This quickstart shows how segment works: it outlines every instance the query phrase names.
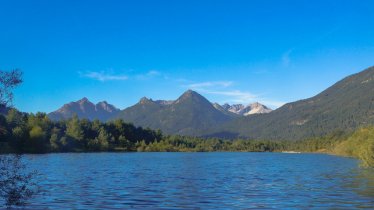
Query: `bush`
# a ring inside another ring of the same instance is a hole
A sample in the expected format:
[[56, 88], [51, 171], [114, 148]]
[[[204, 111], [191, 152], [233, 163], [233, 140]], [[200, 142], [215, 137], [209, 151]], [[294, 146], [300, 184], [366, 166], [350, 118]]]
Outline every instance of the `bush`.
[[0, 197], [3, 198], [7, 207], [25, 205], [26, 201], [34, 195], [38, 191], [34, 178], [37, 172], [25, 172], [25, 165], [22, 161], [22, 155], [5, 155], [0, 157]]

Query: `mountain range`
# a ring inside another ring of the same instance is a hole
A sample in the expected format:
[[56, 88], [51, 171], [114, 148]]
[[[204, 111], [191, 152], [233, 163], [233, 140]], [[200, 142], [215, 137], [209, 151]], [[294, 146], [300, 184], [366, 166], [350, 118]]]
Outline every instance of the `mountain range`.
[[149, 127], [155, 129], [160, 129], [164, 132], [170, 134], [193, 135], [205, 132], [213, 127], [219, 126], [221, 124], [232, 120], [234, 116], [220, 111], [214, 107], [212, 103], [196, 92], [190, 90], [187, 91], [176, 100], [167, 102], [163, 101], [154, 101], [143, 97], [137, 104], [122, 111], [117, 117], [129, 122], [131, 122], [138, 126]]
[[132, 123], [137, 126], [147, 127], [155, 129], [160, 129], [164, 132], [170, 134], [193, 135], [197, 133], [205, 133], [215, 127], [241, 116], [246, 116], [259, 113], [268, 113], [272, 110], [259, 103], [254, 103], [247, 106], [240, 104], [230, 105], [228, 104], [220, 105], [216, 103], [212, 103], [195, 91], [188, 90], [176, 100], [154, 100], [144, 97], [136, 104], [121, 111], [114, 106], [104, 101], [95, 105], [86, 98], [66, 104], [58, 110], [48, 114], [50, 119], [55, 120], [70, 119], [75, 113], [79, 118], [92, 120], [97, 119], [104, 121], [119, 119]]
[[347, 77], [315, 96], [307, 99], [289, 103], [273, 111], [262, 104], [254, 103], [247, 106], [239, 104], [230, 105], [228, 104], [220, 105], [216, 103], [212, 103], [198, 93], [191, 90], [187, 91], [176, 100], [170, 101], [158, 100], [154, 101], [144, 97], [136, 105], [120, 110], [105, 102], [101, 102], [95, 105], [85, 98], [81, 100], [67, 104], [58, 110], [49, 114], [50, 119], [56, 120], [69, 118], [76, 114], [79, 118], [96, 119], [104, 121], [116, 119], [121, 119], [139, 126], [162, 130], [164, 133], [197, 136], [230, 138], [245, 137], [243, 138], [278, 140], [296, 140], [320, 136], [341, 131], [348, 132], [360, 127], [374, 124], [374, 66], [359, 73]]
[[72, 118], [75, 113], [80, 119], [87, 119], [92, 120], [97, 119], [102, 121], [106, 121], [116, 116], [120, 111], [119, 109], [105, 101], [94, 104], [86, 98], [82, 98], [81, 100], [63, 105], [60, 109], [48, 114], [49, 118], [53, 120], [59, 120]]

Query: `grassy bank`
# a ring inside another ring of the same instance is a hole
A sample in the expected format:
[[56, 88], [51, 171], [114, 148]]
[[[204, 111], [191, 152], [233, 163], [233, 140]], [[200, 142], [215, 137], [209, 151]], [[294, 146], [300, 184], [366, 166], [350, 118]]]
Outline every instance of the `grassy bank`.
[[366, 167], [374, 167], [374, 127], [368, 128], [362, 128], [358, 130], [351, 135], [343, 141], [337, 143], [335, 147], [329, 151], [333, 154], [343, 156], [354, 157], [359, 159], [362, 161], [362, 165]]
[[324, 137], [305, 140], [292, 143], [288, 144], [288, 149], [291, 150], [303, 152], [310, 152], [325, 153], [340, 156], [358, 158], [361, 162], [361, 166], [366, 167], [374, 167], [374, 127], [365, 127], [348, 134], [342, 132], [338, 132]]

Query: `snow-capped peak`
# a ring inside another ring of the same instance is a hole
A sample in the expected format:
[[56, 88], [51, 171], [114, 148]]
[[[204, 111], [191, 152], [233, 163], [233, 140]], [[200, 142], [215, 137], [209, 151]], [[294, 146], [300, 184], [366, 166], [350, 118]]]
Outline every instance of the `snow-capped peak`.
[[231, 105], [227, 104], [227, 103], [221, 106], [218, 106], [218, 104], [215, 104], [215, 106], [218, 110], [223, 109], [226, 111], [240, 115], [245, 116], [251, 115], [254, 114], [262, 114], [271, 112], [273, 110], [261, 104], [257, 102], [256, 102], [245, 106], [242, 104], [235, 104]]

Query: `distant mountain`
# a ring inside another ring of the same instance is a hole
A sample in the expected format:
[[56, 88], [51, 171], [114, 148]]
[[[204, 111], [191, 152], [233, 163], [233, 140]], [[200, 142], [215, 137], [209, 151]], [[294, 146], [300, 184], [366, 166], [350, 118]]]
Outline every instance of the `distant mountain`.
[[240, 116], [235, 113], [230, 112], [224, 107], [217, 103], [214, 103], [212, 104], [214, 108], [215, 108], [219, 111], [225, 114], [225, 115], [229, 115], [233, 117], [238, 117]]
[[216, 126], [229, 121], [234, 118], [232, 115], [223, 113], [215, 108], [209, 101], [199, 94], [191, 90], [188, 90], [175, 101], [156, 101], [146, 98], [142, 98], [137, 104], [122, 111], [116, 118], [120, 118], [127, 122], [131, 122], [138, 126], [147, 127], [154, 129], [160, 129], [168, 134], [176, 134], [197, 136]]
[[78, 101], [66, 104], [61, 108], [56, 111], [49, 113], [48, 115], [50, 119], [55, 120], [67, 119], [71, 118], [75, 113], [81, 119], [87, 119], [92, 120], [97, 119], [102, 121], [106, 121], [111, 118], [117, 115], [121, 111], [105, 101], [94, 104], [87, 99], [88, 98], [84, 98]]
[[374, 125], [374, 66], [356, 74], [349, 76], [335, 84], [321, 93], [311, 98], [289, 103], [270, 113], [265, 115], [253, 115], [243, 118], [239, 118], [215, 128], [215, 132], [211, 132], [210, 136], [233, 137], [242, 136], [257, 139], [272, 139], [276, 140], [283, 139], [289, 139], [294, 140], [325, 135], [330, 133], [339, 131], [348, 132], [363, 126]]
[[257, 102], [255, 103], [250, 104], [246, 106], [245, 106], [241, 104], [232, 104], [234, 105], [225, 104], [221, 106], [218, 104], [214, 104], [215, 108], [216, 108], [221, 111], [225, 111], [237, 114], [238, 115], [246, 116], [254, 114], [260, 114], [269, 113], [273, 110]]
[[167, 134], [176, 134], [196, 136], [233, 138], [242, 137], [254, 139], [285, 140], [297, 140], [321, 136], [335, 132], [348, 132], [363, 126], [374, 125], [374, 66], [365, 71], [349, 76], [312, 98], [289, 103], [273, 111], [264, 105], [257, 103], [246, 106], [239, 104], [233, 105], [212, 103], [196, 92], [189, 90], [175, 100], [168, 101], [143, 98], [135, 105], [121, 111], [105, 102], [101, 102], [95, 105], [85, 98], [79, 101], [67, 104], [57, 111], [50, 113], [49, 117], [55, 120], [69, 118], [76, 114], [81, 118], [106, 120], [112, 119], [121, 119], [139, 126], [160, 129]]

